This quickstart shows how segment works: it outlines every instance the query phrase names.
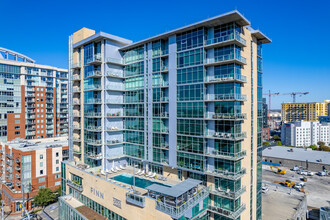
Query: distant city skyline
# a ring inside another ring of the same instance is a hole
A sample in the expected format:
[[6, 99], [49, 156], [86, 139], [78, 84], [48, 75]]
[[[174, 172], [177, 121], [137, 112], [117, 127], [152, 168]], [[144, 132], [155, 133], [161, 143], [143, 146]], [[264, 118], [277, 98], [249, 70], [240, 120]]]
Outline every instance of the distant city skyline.
[[[264, 63], [263, 92], [267, 93], [269, 89], [273, 92], [287, 93], [299, 91], [304, 92], [310, 92], [310, 94], [302, 97], [297, 96], [297, 102], [322, 102], [330, 97], [329, 80], [325, 80], [330, 77], [329, 57], [327, 53], [330, 48], [330, 44], [322, 43], [321, 46], [316, 46], [315, 42], [323, 41], [317, 36], [328, 36], [330, 32], [326, 27], [330, 17], [329, 13], [330, 3], [324, 0], [303, 3], [297, 0], [288, 2], [281, 1], [276, 4], [264, 4], [260, 11], [260, 1], [239, 1], [231, 2], [210, 0], [206, 5], [194, 0], [187, 4], [183, 1], [178, 2], [170, 0], [161, 7], [152, 1], [137, 2], [133, 1], [124, 5], [120, 2], [103, 1], [101, 10], [90, 10], [87, 16], [77, 18], [80, 13], [86, 9], [83, 1], [68, 1], [60, 0], [53, 4], [21, 1], [0, 1], [0, 7], [7, 10], [2, 10], [2, 16], [8, 18], [2, 25], [2, 33], [0, 37], [0, 46], [26, 55], [37, 61], [38, 64], [46, 63], [50, 65], [66, 69], [68, 65], [68, 47], [67, 43], [69, 35], [82, 27], [92, 28], [98, 31], [102, 31], [133, 40], [135, 42], [145, 38], [165, 32], [169, 30], [232, 10], [237, 9], [253, 23], [255, 28], [261, 27], [262, 31], [273, 40], [272, 44], [264, 46]], [[272, 98], [272, 109], [280, 109], [281, 103], [286, 102], [292, 102], [292, 96], [277, 96]], [[113, 10], [109, 13], [109, 8], [125, 8], [125, 17], [120, 10]], [[188, 12], [199, 11], [192, 16], [187, 16]], [[50, 7], [58, 13], [49, 13], [49, 7]], [[154, 14], [146, 13], [154, 10]]]

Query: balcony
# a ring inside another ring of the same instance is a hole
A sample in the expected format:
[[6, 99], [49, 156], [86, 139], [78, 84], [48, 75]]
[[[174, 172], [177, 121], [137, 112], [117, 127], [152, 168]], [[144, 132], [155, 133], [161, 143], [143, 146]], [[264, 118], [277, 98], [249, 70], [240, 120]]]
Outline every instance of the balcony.
[[77, 137], [74, 137], [72, 138], [73, 142], [81, 142], [81, 139]]
[[234, 153], [218, 151], [219, 150], [212, 150], [212, 152], [211, 153], [207, 153], [207, 155], [209, 155], [213, 157], [218, 158], [230, 160], [234, 160], [234, 161], [243, 159], [246, 155], [246, 150], [242, 150], [241, 152]]
[[102, 77], [102, 74], [100, 70], [94, 70], [86, 73], [86, 78], [98, 78]]
[[73, 93], [80, 93], [81, 92], [81, 88], [77, 87], [75, 87], [72, 89]]
[[112, 141], [108, 140], [106, 142], [107, 145], [119, 145], [123, 144], [123, 142], [118, 140], [110, 140]]
[[208, 84], [226, 83], [233, 82], [242, 83], [246, 83], [247, 81], [247, 80], [246, 76], [242, 76], [241, 74], [223, 74], [225, 75], [215, 76], [209, 76], [205, 78], [205, 83]]
[[81, 150], [79, 149], [80, 150], [74, 149], [73, 152], [73, 154], [81, 154]]
[[120, 105], [124, 104], [124, 101], [119, 99], [107, 99], [106, 102], [108, 104], [116, 104]]
[[99, 84], [91, 84], [93, 85], [89, 85], [84, 88], [84, 91], [94, 91], [94, 90], [98, 91], [102, 89], [101, 85]]
[[72, 181], [73, 180], [68, 180], [68, 178], [66, 181], [68, 186], [72, 187], [73, 188], [78, 191], [82, 192], [83, 190], [83, 186], [79, 184]]
[[21, 169], [21, 167], [20, 166], [16, 166], [15, 170], [18, 171], [22, 170]]
[[240, 65], [246, 65], [246, 58], [242, 57], [242, 56], [231, 53], [231, 54], [219, 56], [214, 58], [208, 58], [204, 61], [204, 65], [207, 66], [221, 65], [233, 63], [236, 63]]
[[80, 100], [73, 100], [73, 105], [80, 105]]
[[10, 153], [6, 153], [6, 156], [10, 159], [12, 159], [13, 155]]
[[81, 126], [77, 124], [74, 124], [72, 127], [74, 128], [72, 129], [79, 130], [81, 129]]
[[219, 215], [235, 220], [240, 216], [242, 212], [246, 209], [246, 205], [244, 204], [243, 204], [235, 211], [230, 211], [226, 209], [210, 205], [209, 206], [208, 210]]
[[219, 196], [227, 198], [236, 200], [237, 199], [244, 193], [246, 192], [246, 187], [244, 186], [238, 190], [234, 191], [228, 190], [230, 189], [224, 190], [220, 188], [221, 187], [217, 188], [213, 187], [211, 191], [211, 193]]
[[145, 207], [145, 197], [140, 195], [140, 193], [138, 192], [129, 191], [127, 192], [126, 193], [126, 202], [143, 208]]
[[102, 64], [102, 61], [101, 54], [96, 54], [91, 58], [87, 59], [87, 64], [90, 65], [98, 65]]
[[102, 116], [101, 112], [85, 112], [84, 115], [86, 117], [101, 117]]
[[247, 96], [246, 95], [236, 94], [215, 94], [217, 95], [212, 94], [208, 94], [204, 97], [204, 101], [208, 102], [221, 101], [245, 101], [247, 100]]
[[92, 98], [85, 100], [85, 104], [102, 104], [102, 102], [101, 98]]
[[48, 113], [46, 116], [46, 118], [53, 118], [53, 115]]
[[85, 139], [85, 142], [90, 145], [102, 145], [102, 140], [90, 139]]
[[73, 63], [72, 65], [72, 69], [79, 69], [81, 67], [80, 63]]
[[235, 180], [237, 180], [241, 178], [246, 173], [246, 169], [244, 168], [241, 169], [235, 172], [229, 172], [228, 170], [216, 169], [212, 171], [206, 171], [206, 173], [219, 177], [226, 179]]
[[161, 102], [168, 102], [169, 100], [169, 98], [167, 97], [161, 97], [160, 103]]
[[102, 131], [102, 127], [100, 126], [87, 126], [85, 129], [89, 131], [96, 132], [101, 132]]
[[81, 79], [80, 75], [73, 75], [72, 80], [75, 81], [80, 81]]
[[35, 136], [35, 132], [26, 132], [27, 136]]
[[123, 74], [124, 73], [120, 73], [112, 71], [107, 71], [106, 74], [107, 77], [117, 78], [122, 79], [124, 79]]
[[212, 48], [221, 47], [233, 44], [235, 44], [241, 47], [245, 47], [246, 45], [246, 40], [243, 38], [238, 34], [233, 33], [226, 36], [223, 36], [206, 40], [204, 42], [204, 47], [207, 49]]
[[80, 112], [74, 112], [73, 115], [75, 117], [81, 117], [81, 116]]
[[106, 60], [106, 62], [112, 64], [122, 66], [124, 66], [124, 64], [122, 60], [121, 59], [109, 58], [109, 56]]
[[246, 132], [238, 132], [234, 133], [224, 132], [215, 132], [207, 131], [206, 134], [207, 138], [221, 139], [226, 140], [234, 140], [232, 141], [239, 140], [244, 140], [242, 139], [246, 138]]
[[53, 134], [55, 132], [52, 130], [47, 130], [46, 133], [49, 134]]
[[247, 118], [247, 115], [244, 113], [206, 113], [204, 119], [207, 120], [243, 120]]
[[88, 158], [95, 160], [101, 160], [103, 158], [101, 153], [97, 154], [93, 153], [89, 153], [88, 156]]

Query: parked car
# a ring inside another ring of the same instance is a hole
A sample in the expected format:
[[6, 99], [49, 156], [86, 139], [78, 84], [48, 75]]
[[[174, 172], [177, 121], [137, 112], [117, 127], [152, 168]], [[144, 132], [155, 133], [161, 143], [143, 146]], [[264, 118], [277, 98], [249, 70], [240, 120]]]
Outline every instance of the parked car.
[[307, 177], [308, 173], [307, 171], [301, 171], [297, 173], [301, 175], [306, 175]]
[[309, 176], [313, 176], [314, 174], [314, 172], [308, 171], [307, 174]]
[[293, 171], [299, 171], [299, 167], [298, 166], [294, 166], [292, 170]]
[[267, 186], [263, 186], [262, 189], [262, 193], [265, 193], [266, 194], [269, 190]]
[[322, 171], [319, 171], [318, 174], [320, 176], [326, 176], [327, 175], [326, 172]]

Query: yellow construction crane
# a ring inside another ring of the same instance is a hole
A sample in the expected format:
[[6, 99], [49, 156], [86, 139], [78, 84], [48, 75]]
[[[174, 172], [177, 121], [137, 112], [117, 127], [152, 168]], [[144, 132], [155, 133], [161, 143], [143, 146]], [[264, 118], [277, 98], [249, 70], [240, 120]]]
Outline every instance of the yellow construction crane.
[[275, 168], [276, 169], [278, 170], [275, 170], [275, 173], [282, 174], [282, 175], [286, 174], [286, 170], [282, 170], [278, 167], [277, 166], [273, 166], [271, 165], [270, 167], [273, 172]]

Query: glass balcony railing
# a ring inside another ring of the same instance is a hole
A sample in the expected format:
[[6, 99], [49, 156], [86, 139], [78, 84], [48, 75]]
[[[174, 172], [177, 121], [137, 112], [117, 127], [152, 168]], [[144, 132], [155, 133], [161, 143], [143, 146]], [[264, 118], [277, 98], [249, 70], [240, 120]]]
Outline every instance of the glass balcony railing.
[[86, 126], [86, 129], [91, 131], [100, 132], [102, 131], [102, 127], [100, 126], [94, 126], [88, 125], [90, 126]]
[[86, 87], [84, 89], [85, 91], [90, 90], [100, 90], [101, 89], [101, 85], [99, 84], [94, 84], [90, 85], [86, 85]]
[[106, 76], [110, 77], [119, 78], [123, 78], [123, 73], [119, 73], [114, 71], [107, 71], [106, 74]]
[[73, 100], [73, 104], [76, 105], [80, 105], [80, 100]]
[[87, 144], [94, 145], [101, 145], [102, 144], [102, 140], [92, 139], [85, 139], [85, 141]]
[[106, 103], [117, 104], [124, 104], [124, 101], [121, 99], [106, 99]]
[[86, 77], [101, 77], [102, 76], [102, 72], [99, 70], [92, 70], [94, 71], [90, 71], [86, 73]]
[[75, 93], [77, 93], [81, 92], [81, 88], [77, 87], [75, 87], [71, 90]]
[[207, 94], [204, 98], [205, 101], [245, 101], [247, 100], [247, 96], [246, 95], [236, 94]]
[[81, 192], [83, 191], [83, 187], [82, 184], [78, 184], [78, 183], [71, 181], [73, 180], [68, 180], [68, 178], [66, 181], [68, 186], [69, 186]]
[[226, 120], [237, 120], [235, 119], [241, 120], [246, 119], [247, 115], [244, 113], [208, 113], [206, 114], [205, 115], [205, 119], [212, 119], [217, 120], [215, 119]]
[[224, 75], [214, 76], [210, 76], [206, 77], [205, 82], [209, 83], [226, 82], [234, 81], [241, 82], [247, 82], [247, 80], [246, 76], [242, 76], [241, 74], [222, 74]]
[[246, 173], [246, 169], [245, 168], [241, 168], [241, 169], [234, 172], [231, 172], [227, 170], [221, 169], [217, 168], [219, 169], [215, 169], [212, 171], [206, 171], [207, 173], [211, 173], [213, 175], [223, 178], [233, 180], [237, 180], [242, 177]]
[[114, 64], [123, 65], [124, 65], [124, 62], [120, 59], [112, 58], [108, 58], [107, 57], [106, 62]]
[[246, 132], [232, 132], [234, 133], [228, 132], [218, 132], [210, 130], [208, 132], [207, 130], [205, 135], [212, 138], [226, 139], [231, 140], [238, 140], [246, 138]]
[[228, 36], [223, 36], [219, 37], [206, 40], [204, 42], [205, 45], [219, 44], [220, 43], [229, 41], [234, 40], [236, 40], [243, 45], [246, 46], [246, 40], [239, 35], [237, 34], [231, 33], [233, 34], [226, 35]]
[[244, 186], [237, 190], [233, 191], [232, 191], [229, 189], [221, 189], [220, 187], [216, 188], [214, 185], [211, 191], [212, 194], [214, 194], [224, 197], [236, 200], [238, 198], [245, 192], [246, 192], [246, 187]]
[[101, 117], [102, 116], [101, 112], [86, 112], [85, 111], [84, 116], [89, 117]]
[[73, 63], [72, 65], [72, 69], [80, 68], [81, 67], [80, 63]]
[[229, 152], [225, 152], [216, 150], [211, 150], [213, 151], [209, 154], [214, 156], [215, 156], [215, 157], [224, 159], [235, 160], [243, 159], [246, 155], [246, 150], [242, 150], [241, 152], [233, 153]]
[[91, 58], [87, 59], [87, 63], [90, 64], [97, 63], [101, 63], [102, 61], [102, 59], [101, 54], [96, 54]]
[[230, 61], [237, 61], [241, 63], [242, 64], [246, 64], [246, 58], [243, 57], [239, 55], [235, 55], [233, 52], [232, 54], [230, 54], [218, 56], [214, 58], [208, 58], [205, 60], [205, 64], [213, 64], [221, 62]]
[[73, 75], [72, 79], [75, 81], [80, 80], [81, 79], [80, 75]]
[[87, 104], [101, 104], [102, 102], [101, 98], [92, 98], [90, 99], [86, 99], [84, 103]]
[[209, 209], [210, 211], [222, 216], [235, 220], [237, 219], [246, 208], [246, 206], [247, 205], [243, 204], [241, 206], [236, 209], [236, 211], [232, 211], [222, 208], [210, 205], [209, 204]]

